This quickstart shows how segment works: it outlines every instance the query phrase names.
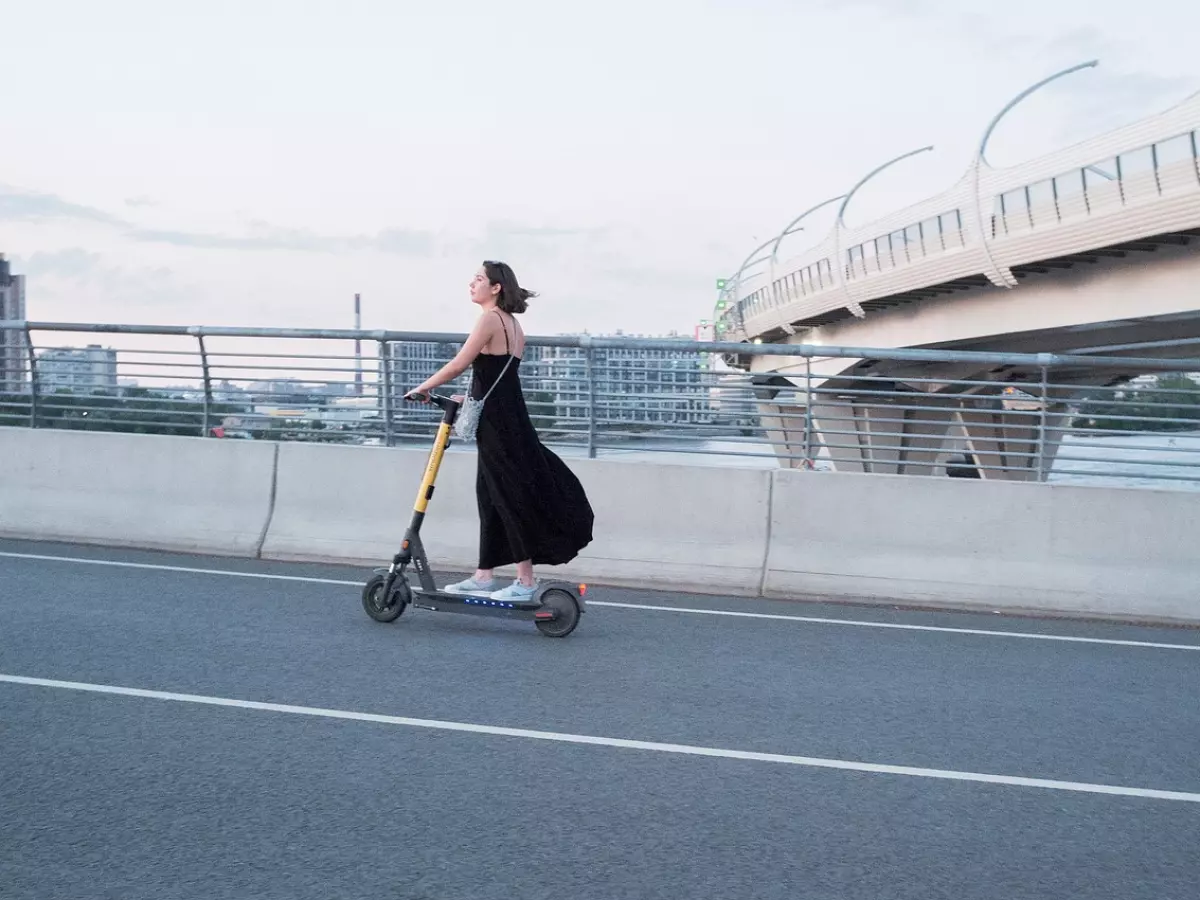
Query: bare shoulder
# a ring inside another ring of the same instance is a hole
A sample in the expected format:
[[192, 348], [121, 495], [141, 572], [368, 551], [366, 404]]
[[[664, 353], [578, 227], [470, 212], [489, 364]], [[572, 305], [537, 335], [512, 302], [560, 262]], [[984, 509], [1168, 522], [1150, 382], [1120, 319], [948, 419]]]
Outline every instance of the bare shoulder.
[[473, 330], [474, 334], [489, 338], [501, 334], [502, 324], [498, 316], [488, 313], [484, 313], [479, 316], [476, 321]]

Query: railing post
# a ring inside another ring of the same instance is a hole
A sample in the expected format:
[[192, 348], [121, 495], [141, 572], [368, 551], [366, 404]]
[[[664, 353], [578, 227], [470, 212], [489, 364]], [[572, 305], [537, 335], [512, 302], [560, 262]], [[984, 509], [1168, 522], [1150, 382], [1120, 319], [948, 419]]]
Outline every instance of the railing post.
[[379, 340], [379, 354], [381, 362], [380, 384], [381, 396], [379, 400], [380, 410], [384, 423], [384, 443], [386, 447], [392, 447], [393, 441], [392, 357], [390, 353], [390, 344], [385, 340]]
[[805, 357], [806, 400], [805, 407], [804, 467], [810, 469], [815, 469], [812, 451], [812, 403], [813, 399], [812, 384], [811, 357]]
[[39, 415], [38, 409], [39, 393], [38, 377], [34, 347], [31, 334], [31, 330], [27, 324], [23, 332], [25, 340], [29, 366], [31, 398], [30, 413], [30, 428], [37, 428]]
[[1037, 454], [1037, 479], [1038, 483], [1046, 481], [1047, 475], [1045, 469], [1047, 412], [1048, 396], [1048, 367], [1044, 363], [1040, 368], [1040, 409], [1038, 431]]
[[203, 406], [203, 417], [201, 431], [201, 437], [206, 437], [210, 434], [213, 399], [209, 364], [203, 334], [197, 331], [196, 335], [199, 349], [202, 371], [204, 397]]
[[584, 346], [588, 401], [588, 459], [596, 459], [596, 399], [593, 351], [589, 343]]

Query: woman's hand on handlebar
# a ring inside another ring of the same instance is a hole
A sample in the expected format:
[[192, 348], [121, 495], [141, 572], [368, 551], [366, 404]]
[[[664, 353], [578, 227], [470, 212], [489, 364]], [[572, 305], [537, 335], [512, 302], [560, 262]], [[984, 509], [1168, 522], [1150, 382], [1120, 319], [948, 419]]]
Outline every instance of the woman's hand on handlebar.
[[[408, 401], [422, 403], [429, 403], [434, 402], [434, 396], [431, 390], [423, 390], [420, 388], [414, 388], [404, 395], [404, 399]], [[464, 403], [466, 395], [458, 394], [450, 396], [450, 399], [460, 405]], [[443, 395], [438, 395], [438, 405], [441, 406], [441, 401], [445, 399]]]

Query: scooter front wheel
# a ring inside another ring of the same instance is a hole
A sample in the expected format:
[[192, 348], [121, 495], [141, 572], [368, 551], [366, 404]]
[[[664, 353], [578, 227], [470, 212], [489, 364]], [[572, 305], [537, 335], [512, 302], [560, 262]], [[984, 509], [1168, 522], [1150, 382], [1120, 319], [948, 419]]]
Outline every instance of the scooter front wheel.
[[362, 604], [365, 611], [373, 620], [383, 623], [390, 623], [402, 614], [410, 599], [410, 593], [406, 584], [402, 578], [397, 578], [393, 583], [391, 590], [385, 595], [387, 576], [377, 573], [365, 585], [362, 592]]

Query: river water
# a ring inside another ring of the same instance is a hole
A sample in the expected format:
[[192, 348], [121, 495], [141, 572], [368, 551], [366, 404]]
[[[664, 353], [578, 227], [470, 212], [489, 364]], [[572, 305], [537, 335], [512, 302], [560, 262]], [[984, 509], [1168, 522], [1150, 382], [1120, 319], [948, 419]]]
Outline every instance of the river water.
[[[1152, 435], [1108, 435], [1093, 437], [1065, 436], [1048, 477], [1050, 483], [1200, 491], [1200, 431]], [[733, 466], [759, 468], [778, 468], [780, 463], [766, 444], [711, 440], [681, 445], [680, 441], [648, 440], [619, 448], [600, 447], [596, 454], [599, 459], [634, 462], [645, 461], [706, 466]], [[564, 458], [581, 458], [587, 455], [585, 446], [551, 444], [553, 451]], [[819, 470], [831, 469], [828, 459], [819, 459], [814, 467]]]

